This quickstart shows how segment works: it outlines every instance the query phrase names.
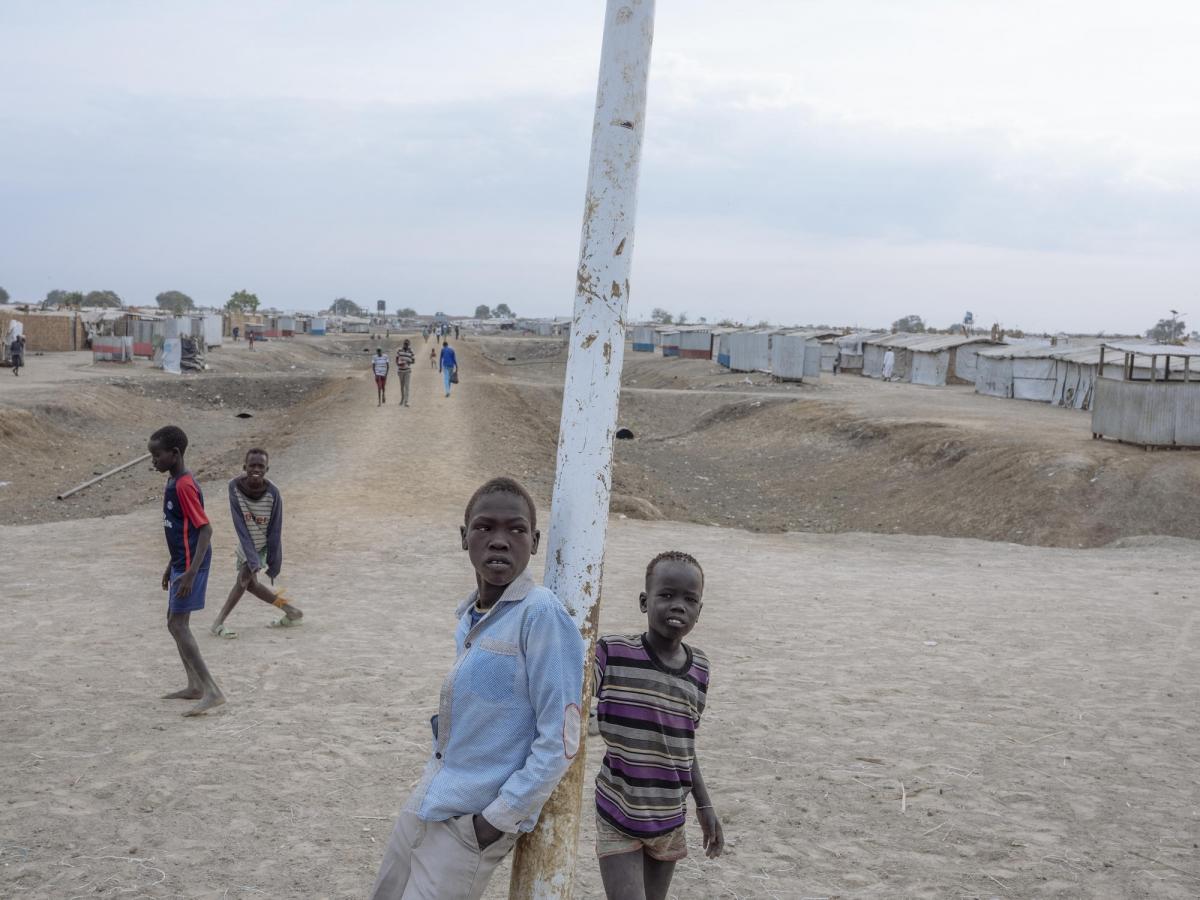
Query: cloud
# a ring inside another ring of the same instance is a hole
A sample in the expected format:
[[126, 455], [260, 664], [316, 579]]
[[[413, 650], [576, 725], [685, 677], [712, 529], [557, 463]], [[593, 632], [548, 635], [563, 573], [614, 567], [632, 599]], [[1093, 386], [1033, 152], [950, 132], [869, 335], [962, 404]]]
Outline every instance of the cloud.
[[[0, 109], [7, 137], [0, 144], [0, 281], [14, 295], [35, 299], [51, 288], [113, 286], [128, 299], [145, 299], [170, 286], [218, 301], [243, 285], [282, 305], [315, 308], [342, 294], [469, 310], [484, 296], [535, 314], [569, 309], [590, 136], [600, 16], [561, 6], [355, 4], [352, 10], [301, 2], [178, 7], [135, 3], [98, 9], [11, 4], [0, 11]], [[634, 311], [660, 304], [715, 318], [738, 314], [781, 321], [889, 321], [910, 311], [954, 322], [968, 303], [1026, 327], [1133, 329], [1145, 316], [1136, 305], [1185, 303], [1199, 273], [1191, 258], [1200, 233], [1200, 188], [1190, 124], [1176, 116], [1180, 140], [1168, 147], [1150, 120], [1177, 108], [1177, 91], [1153, 98], [1142, 70], [1128, 73], [1128, 85], [1097, 69], [1102, 51], [1066, 37], [1076, 69], [1038, 85], [1055, 61], [1053, 24], [1069, 14], [1057, 5], [1044, 14], [1047, 31], [1026, 36], [992, 10], [975, 19], [934, 0], [880, 14], [878, 5], [750, 4], [740, 17], [704, 0], [687, 9], [660, 6], [642, 175], [634, 277]], [[1177, 73], [1179, 37], [1171, 37], [1149, 69], [1164, 77]], [[1096, 40], [1102, 17], [1094, 11], [1081, 30]], [[1103, 97], [1079, 93], [1086, 75]], [[1003, 67], [1025, 51], [1022, 68]], [[1166, 19], [1185, 36], [1188, 23]]]

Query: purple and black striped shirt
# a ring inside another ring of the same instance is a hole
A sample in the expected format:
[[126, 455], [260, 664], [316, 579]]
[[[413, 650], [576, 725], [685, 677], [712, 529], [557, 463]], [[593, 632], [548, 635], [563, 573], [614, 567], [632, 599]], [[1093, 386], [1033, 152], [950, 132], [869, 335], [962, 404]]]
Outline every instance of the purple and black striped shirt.
[[709, 680], [709, 662], [701, 651], [684, 645], [688, 658], [680, 669], [671, 669], [656, 657], [643, 636], [603, 636], [596, 644], [594, 681], [599, 727], [607, 749], [596, 782], [596, 803], [599, 816], [621, 832], [637, 837], [653, 837], [681, 827], [685, 820], [685, 800], [691, 789], [696, 728], [704, 710]]

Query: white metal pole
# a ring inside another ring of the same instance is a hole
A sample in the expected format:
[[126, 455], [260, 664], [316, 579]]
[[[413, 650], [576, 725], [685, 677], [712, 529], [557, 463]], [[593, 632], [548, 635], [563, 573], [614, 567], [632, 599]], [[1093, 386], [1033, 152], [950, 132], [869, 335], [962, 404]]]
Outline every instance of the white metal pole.
[[[596, 637], [601, 587], [601, 573], [611, 490], [612, 454], [623, 358], [637, 194], [655, 6], [654, 0], [607, 0], [572, 326], [560, 424], [556, 476], [551, 511], [545, 584], [561, 598], [587, 641], [589, 657]], [[542, 811], [538, 828], [517, 845], [509, 896], [521, 900], [565, 900], [572, 896], [583, 791], [584, 755], [582, 751]], [[585, 666], [583, 706], [585, 721], [591, 695], [591, 665]]]

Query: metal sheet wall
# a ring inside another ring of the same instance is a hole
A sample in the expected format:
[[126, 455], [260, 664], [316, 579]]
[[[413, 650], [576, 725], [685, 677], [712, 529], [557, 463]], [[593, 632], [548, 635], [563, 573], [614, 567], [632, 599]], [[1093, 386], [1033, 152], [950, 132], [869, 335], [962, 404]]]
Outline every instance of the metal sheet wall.
[[712, 343], [713, 337], [711, 331], [681, 331], [678, 335], [678, 344], [681, 356], [689, 358], [712, 359]]
[[1144, 446], [1177, 446], [1200, 447], [1200, 427], [1197, 423], [1200, 412], [1200, 382], [1151, 383], [1100, 378], [1096, 383], [1092, 420], [1092, 433]]
[[983, 395], [1004, 398], [1012, 398], [1012, 358], [995, 358], [983, 356], [978, 356], [976, 366], [976, 392]]
[[804, 336], [779, 334], [771, 336], [770, 351], [770, 371], [777, 378], [793, 381], [801, 381], [805, 378], [806, 340]]
[[[950, 363], [950, 354], [948, 350], [943, 350], [938, 352], [911, 352], [910, 381], [915, 384], [934, 386], [945, 385]], [[900, 352], [896, 353], [896, 374], [899, 374]]]
[[729, 368], [733, 371], [751, 372], [756, 371], [766, 372], [770, 370], [770, 334], [755, 332], [734, 332], [729, 334]]
[[1012, 398], [1017, 399], [1044, 402], [1052, 402], [1055, 398], [1056, 372], [1055, 360], [1043, 357], [1016, 357], [1011, 360], [1012, 368]]

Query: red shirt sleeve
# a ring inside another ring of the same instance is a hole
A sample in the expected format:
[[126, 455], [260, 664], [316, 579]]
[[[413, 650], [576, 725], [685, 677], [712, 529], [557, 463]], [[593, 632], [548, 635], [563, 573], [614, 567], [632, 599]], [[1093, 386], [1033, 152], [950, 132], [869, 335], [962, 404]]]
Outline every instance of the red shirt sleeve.
[[176, 483], [176, 491], [182, 512], [192, 526], [196, 528], [200, 528], [210, 523], [202, 504], [198, 489], [193, 478], [190, 474], [186, 477], [179, 479]]

